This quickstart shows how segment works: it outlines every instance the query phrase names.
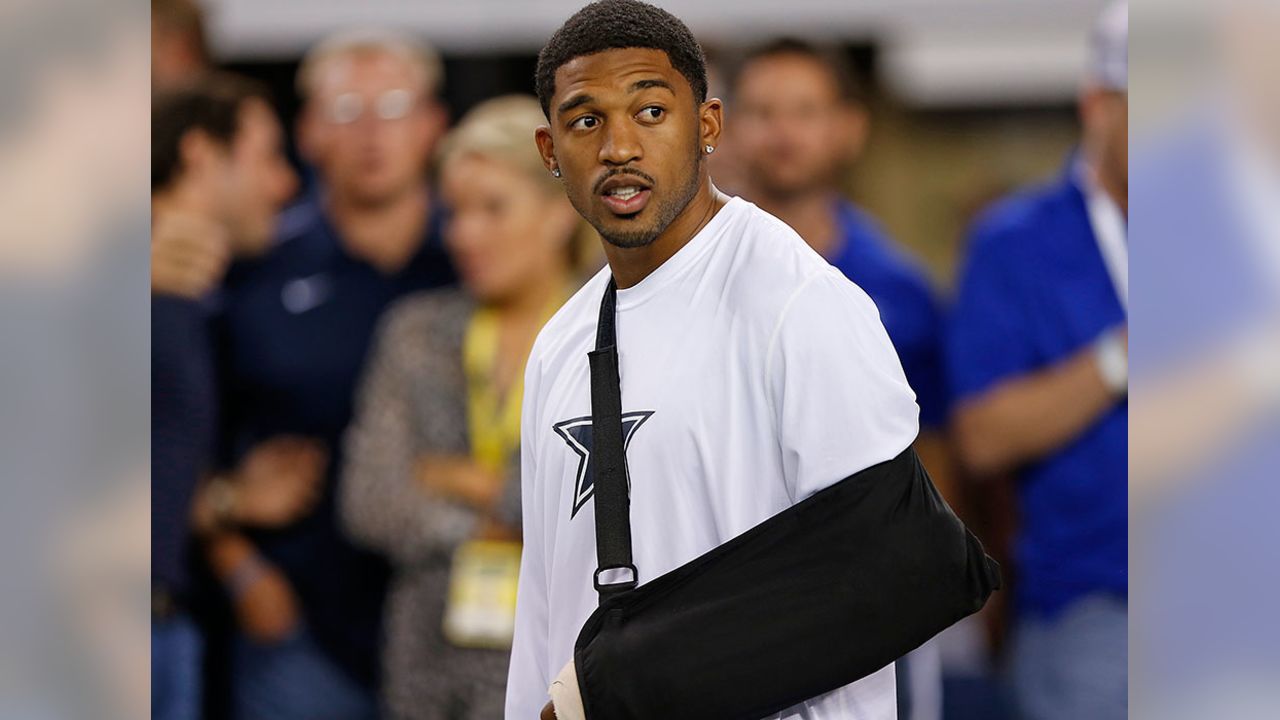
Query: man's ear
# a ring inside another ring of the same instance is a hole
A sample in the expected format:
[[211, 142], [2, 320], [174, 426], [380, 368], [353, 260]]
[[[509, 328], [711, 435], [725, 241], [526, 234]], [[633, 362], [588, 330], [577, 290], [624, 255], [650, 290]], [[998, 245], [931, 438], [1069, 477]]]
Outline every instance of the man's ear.
[[200, 129], [193, 129], [186, 132], [180, 139], [178, 149], [181, 169], [183, 173], [189, 177], [200, 177], [211, 172], [225, 148], [207, 133]]
[[700, 111], [700, 133], [701, 137], [700, 147], [710, 146], [714, 148], [718, 146], [723, 127], [723, 102], [718, 98], [710, 98], [701, 104]]
[[428, 150], [432, 152], [449, 129], [449, 122], [450, 114], [448, 106], [438, 100], [429, 100], [426, 107], [424, 131], [428, 140]]
[[1077, 113], [1082, 130], [1087, 137], [1088, 133], [1100, 120], [1103, 114], [1103, 92], [1095, 88], [1087, 87], [1079, 91]]
[[535, 131], [535, 135], [534, 139], [543, 162], [548, 171], [554, 171], [559, 167], [555, 158], [554, 143], [549, 126], [541, 125]]

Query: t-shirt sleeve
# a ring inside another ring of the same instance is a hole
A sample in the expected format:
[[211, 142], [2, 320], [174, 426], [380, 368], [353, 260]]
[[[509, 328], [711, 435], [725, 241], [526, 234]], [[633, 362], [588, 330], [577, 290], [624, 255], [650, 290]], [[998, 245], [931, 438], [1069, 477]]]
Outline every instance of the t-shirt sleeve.
[[770, 343], [768, 374], [784, 464], [784, 474], [794, 501], [798, 501], [869, 466], [894, 458], [911, 444], [918, 433], [919, 411], [901, 365], [872, 301], [863, 291], [832, 268], [810, 278], [787, 302]]
[[524, 400], [522, 410], [520, 480], [521, 484], [523, 549], [517, 596], [516, 620], [508, 678], [505, 716], [510, 719], [536, 719], [549, 698], [548, 693], [552, 673], [560, 669], [547, 667], [549, 624], [549, 590], [546, 574], [544, 533], [536, 458], [536, 450], [540, 441], [537, 430], [540, 383], [538, 355], [536, 345], [526, 366]]
[[948, 324], [945, 348], [947, 380], [954, 401], [959, 402], [986, 391], [1002, 380], [1024, 374], [1036, 366], [1031, 324], [1027, 318], [1027, 303], [1018, 290], [1017, 278], [1011, 273], [1006, 245], [1009, 238], [980, 230], [971, 238], [969, 255], [961, 271], [956, 300]]

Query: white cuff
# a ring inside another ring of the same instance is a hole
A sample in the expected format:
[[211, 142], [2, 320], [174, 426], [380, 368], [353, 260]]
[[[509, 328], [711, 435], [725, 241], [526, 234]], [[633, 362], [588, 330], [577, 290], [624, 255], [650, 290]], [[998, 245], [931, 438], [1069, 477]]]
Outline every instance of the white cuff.
[[1108, 390], [1117, 396], [1127, 395], [1128, 389], [1128, 360], [1125, 342], [1118, 330], [1112, 330], [1103, 334], [1094, 344], [1093, 348], [1094, 358], [1104, 383]]

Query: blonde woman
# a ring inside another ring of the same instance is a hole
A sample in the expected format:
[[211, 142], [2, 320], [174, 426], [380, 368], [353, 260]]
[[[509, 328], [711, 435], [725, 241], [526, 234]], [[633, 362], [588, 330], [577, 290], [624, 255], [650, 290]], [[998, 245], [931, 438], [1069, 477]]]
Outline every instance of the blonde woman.
[[576, 261], [580, 221], [555, 179], [542, 166], [533, 139], [535, 127], [546, 122], [535, 98], [510, 96], [491, 100], [475, 108], [443, 142], [439, 162], [440, 186], [449, 214], [444, 237], [463, 286], [406, 298], [387, 312], [367, 367], [348, 438], [341, 508], [348, 532], [356, 541], [385, 554], [395, 568], [384, 627], [383, 698], [385, 714], [394, 718], [494, 718], [502, 716], [519, 553], [519, 423], [524, 364], [539, 329], [577, 286]]

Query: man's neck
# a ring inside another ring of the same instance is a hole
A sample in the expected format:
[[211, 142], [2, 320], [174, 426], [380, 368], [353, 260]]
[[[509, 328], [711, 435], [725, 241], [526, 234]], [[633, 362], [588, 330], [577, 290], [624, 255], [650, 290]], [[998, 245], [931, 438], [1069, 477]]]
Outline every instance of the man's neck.
[[718, 191], [707, 176], [702, 179], [698, 192], [685, 208], [651, 244], [635, 248], [620, 248], [606, 242], [604, 248], [606, 257], [618, 288], [625, 289], [636, 285], [673, 256], [691, 240], [729, 200], [728, 196]]
[[840, 251], [843, 238], [839, 232], [833, 210], [835, 199], [832, 192], [824, 190], [785, 197], [757, 194], [756, 201], [760, 208], [783, 221], [799, 234], [815, 251], [829, 260]]
[[1100, 173], [1096, 175], [1099, 188], [1112, 200], [1127, 220], [1128, 215], [1127, 200], [1127, 186], [1121, 186], [1116, 182]]
[[384, 203], [376, 204], [352, 202], [335, 194], [328, 197], [328, 211], [341, 242], [349, 254], [367, 262], [385, 273], [391, 274], [403, 269], [418, 250], [429, 219], [430, 197], [428, 188], [424, 185], [413, 188]]
[[1103, 171], [1103, 166], [1097, 155], [1086, 146], [1083, 153], [1083, 167], [1086, 174], [1085, 180], [1106, 195], [1119, 209], [1126, 220], [1128, 215], [1127, 198], [1127, 183], [1120, 182]]

